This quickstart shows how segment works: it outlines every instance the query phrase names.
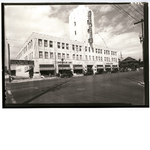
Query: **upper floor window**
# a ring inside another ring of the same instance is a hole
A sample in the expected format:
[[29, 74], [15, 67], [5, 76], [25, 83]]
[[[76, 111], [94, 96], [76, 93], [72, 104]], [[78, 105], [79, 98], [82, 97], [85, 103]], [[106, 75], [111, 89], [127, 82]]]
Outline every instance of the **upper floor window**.
[[75, 50], [75, 48], [73, 44], [72, 46], [72, 50]]
[[63, 59], [65, 59], [65, 53], [62, 54]]
[[46, 40], [44, 40], [44, 47], [48, 47], [48, 41]]
[[49, 47], [53, 47], [53, 41], [49, 41]]
[[77, 54], [76, 56], [76, 60], [78, 60], [79, 59]]
[[43, 58], [43, 52], [41, 51], [39, 51], [39, 58]]
[[92, 52], [94, 53], [94, 48], [92, 48]]
[[45, 52], [45, 58], [48, 59], [48, 52]]
[[68, 51], [69, 47], [69, 44], [67, 42], [66, 44], [66, 48]]
[[86, 60], [88, 60], [87, 55], [85, 56]]
[[58, 53], [58, 59], [61, 59], [61, 53]]
[[42, 39], [38, 39], [38, 46], [40, 46], [41, 48], [42, 44]]
[[50, 59], [53, 59], [53, 52], [50, 52]]
[[78, 51], [78, 45], [76, 45], [76, 51]]
[[87, 46], [85, 46], [85, 53], [87, 50]]
[[60, 42], [57, 42], [57, 47], [60, 48]]
[[93, 62], [94, 60], [94, 55], [93, 57]]
[[69, 54], [67, 54], [67, 59], [69, 59]]
[[76, 26], [76, 22], [74, 22], [74, 26]]
[[75, 34], [76, 36], [76, 32], [75, 30]]
[[82, 60], [82, 55], [80, 55], [80, 60]]
[[82, 50], [82, 46], [79, 46], [79, 50], [81, 51]]
[[102, 49], [100, 49], [100, 53], [102, 54]]
[[75, 60], [75, 54], [73, 54], [73, 60]]
[[91, 60], [91, 56], [89, 56], [89, 60]]
[[90, 46], [89, 48], [89, 53], [90, 51]]
[[66, 48], [65, 47], [65, 43], [62, 43], [62, 49]]
[[97, 52], [97, 47], [96, 49], [96, 54]]

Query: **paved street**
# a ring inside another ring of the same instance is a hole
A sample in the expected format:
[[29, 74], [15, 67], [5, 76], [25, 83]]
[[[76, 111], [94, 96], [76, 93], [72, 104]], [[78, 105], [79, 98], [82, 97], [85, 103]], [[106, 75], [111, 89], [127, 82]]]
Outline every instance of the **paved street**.
[[[8, 87], [11, 90], [13, 97], [18, 104], [48, 104], [46, 103], [52, 104], [63, 103], [61, 104], [70, 103], [122, 103], [126, 103], [134, 105], [143, 105], [144, 103], [144, 87], [138, 83], [143, 80], [143, 76], [142, 71], [138, 72], [134, 71], [131, 72], [126, 72], [110, 74], [105, 74], [89, 76], [76, 77], [70, 78], [65, 78], [49, 80], [36, 81], [32, 82], [14, 83], [9, 84]], [[10, 101], [8, 97], [7, 103], [11, 102]]]

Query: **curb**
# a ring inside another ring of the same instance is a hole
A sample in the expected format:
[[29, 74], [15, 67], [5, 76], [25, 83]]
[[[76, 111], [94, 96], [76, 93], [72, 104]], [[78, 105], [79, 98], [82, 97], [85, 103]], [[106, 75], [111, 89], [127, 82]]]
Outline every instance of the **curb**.
[[15, 80], [10, 83], [15, 83], [28, 82], [38, 81], [45, 80], [49, 80], [58, 79], [56, 78], [44, 78], [40, 79], [36, 79], [26, 80]]

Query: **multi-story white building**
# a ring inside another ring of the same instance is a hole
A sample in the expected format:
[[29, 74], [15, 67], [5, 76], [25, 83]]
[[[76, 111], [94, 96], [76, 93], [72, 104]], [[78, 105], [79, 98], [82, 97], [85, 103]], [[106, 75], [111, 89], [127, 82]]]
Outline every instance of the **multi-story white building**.
[[35, 76], [40, 74], [45, 75], [58, 73], [58, 72], [62, 73], [63, 71], [70, 70], [74, 73], [81, 73], [86, 72], [88, 68], [92, 68], [94, 73], [100, 70], [111, 70], [114, 68], [118, 69], [118, 55], [116, 50], [101, 47], [100, 45], [94, 45], [94, 15], [92, 11], [86, 7], [80, 6], [72, 12], [69, 17], [70, 35], [70, 39], [65, 39], [37, 33], [32, 33], [19, 52], [16, 57], [16, 59], [21, 60], [34, 60], [34, 66], [33, 70]]

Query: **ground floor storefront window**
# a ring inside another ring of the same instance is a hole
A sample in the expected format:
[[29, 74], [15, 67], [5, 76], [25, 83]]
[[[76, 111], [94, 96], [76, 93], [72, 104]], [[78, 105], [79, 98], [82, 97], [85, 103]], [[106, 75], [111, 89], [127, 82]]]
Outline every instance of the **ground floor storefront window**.
[[101, 74], [102, 73], [104, 72], [104, 69], [97, 69], [97, 72]]
[[74, 69], [74, 73], [78, 74], [82, 74], [83, 73], [83, 69]]
[[55, 74], [55, 71], [53, 70], [48, 70], [46, 71], [45, 69], [44, 71], [40, 71], [40, 74], [44, 76], [50, 76]]
[[40, 64], [40, 74], [44, 76], [50, 76], [55, 74], [55, 69], [53, 64]]
[[82, 74], [83, 72], [83, 66], [81, 65], [73, 65], [74, 71], [74, 73], [78, 74]]
[[105, 68], [106, 72], [111, 72], [111, 68]]

